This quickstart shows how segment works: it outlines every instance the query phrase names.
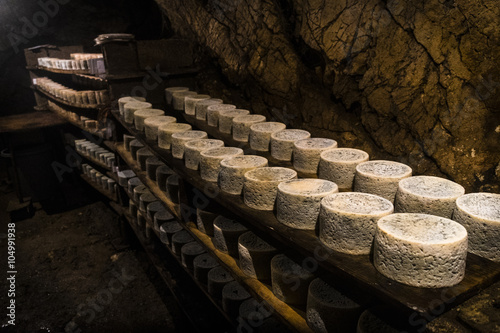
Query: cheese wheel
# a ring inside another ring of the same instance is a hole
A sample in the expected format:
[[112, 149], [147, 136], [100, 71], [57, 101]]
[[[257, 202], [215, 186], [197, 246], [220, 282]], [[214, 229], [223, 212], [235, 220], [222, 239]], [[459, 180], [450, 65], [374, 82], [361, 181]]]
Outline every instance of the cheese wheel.
[[130, 142], [135, 139], [135, 136], [124, 134], [123, 137], [124, 147], [126, 151], [130, 152]]
[[197, 224], [197, 228], [204, 233], [208, 235], [214, 237], [213, 223], [215, 219], [219, 214], [215, 212], [210, 210], [210, 207], [208, 207], [204, 209], [196, 208], [197, 214], [197, 218], [196, 222]]
[[365, 152], [361, 150], [349, 148], [334, 148], [334, 149], [323, 151], [320, 156], [320, 161], [318, 171], [318, 177], [320, 178], [329, 180], [335, 182], [338, 186], [340, 191], [348, 191], [352, 190], [356, 170], [356, 166], [361, 163], [369, 160], [369, 155]]
[[278, 184], [284, 181], [297, 178], [297, 171], [288, 168], [278, 167], [263, 167], [250, 170], [244, 174], [245, 181], [244, 179], [243, 191], [244, 203], [251, 208], [259, 210], [273, 210], [275, 204], [278, 186]]
[[172, 135], [171, 149], [173, 158], [182, 159], [184, 156], [184, 149], [185, 145], [188, 141], [200, 139], [204, 139], [208, 138], [207, 132], [196, 130], [189, 130], [189, 131], [174, 133]]
[[146, 101], [145, 98], [141, 97], [125, 96], [127, 97], [122, 97], [118, 99], [119, 111], [120, 115], [123, 116], [124, 114], [124, 106], [126, 103], [139, 101], [140, 102], [144, 102]]
[[159, 160], [156, 156], [153, 156], [146, 159], [146, 171], [147, 175], [151, 180], [156, 181], [156, 170], [160, 167], [165, 165], [163, 162]]
[[199, 168], [200, 155], [202, 151], [212, 148], [224, 147], [224, 143], [222, 140], [212, 139], [201, 139], [197, 140], [187, 141], [184, 148], [184, 159], [186, 168], [193, 170], [198, 170]]
[[327, 180], [319, 179], [295, 179], [282, 182], [278, 185], [278, 190], [276, 200], [276, 204], [277, 212], [276, 217], [279, 222], [291, 228], [306, 230], [315, 230], [320, 208], [321, 200], [326, 196], [338, 192], [338, 188], [336, 184]]
[[198, 95], [187, 96], [185, 97], [185, 101], [184, 110], [185, 114], [194, 116], [196, 113], [196, 103], [200, 101], [210, 99], [209, 95], [198, 94]]
[[160, 226], [163, 224], [174, 220], [174, 217], [169, 211], [165, 209], [166, 210], [161, 210], [157, 212], [154, 214], [153, 223], [155, 230], [160, 231]]
[[133, 177], [133, 178], [128, 179], [128, 183], [127, 190], [130, 195], [133, 195], [133, 192], [134, 188], [140, 185], [143, 185], [142, 181], [137, 177]]
[[176, 174], [172, 174], [167, 178], [166, 185], [167, 192], [170, 199], [173, 203], [178, 204], [179, 204], [179, 176]]
[[209, 106], [214, 105], [221, 104], [224, 102], [220, 99], [211, 98], [209, 99], [201, 100], [196, 103], [195, 108], [196, 119], [202, 120], [205, 121], [207, 120], [207, 110]]
[[222, 291], [225, 285], [230, 282], [235, 280], [234, 279], [231, 274], [224, 268], [220, 266], [218, 266], [211, 269], [208, 273], [207, 280], [208, 278], [207, 287], [208, 291], [211, 296], [218, 300], [222, 300]]
[[230, 317], [235, 318], [239, 315], [239, 307], [245, 300], [250, 298], [250, 295], [243, 286], [241, 286], [237, 281], [233, 281], [226, 284], [222, 290], [222, 305], [223, 309]]
[[193, 264], [195, 257], [196, 257], [201, 254], [206, 252], [202, 245], [195, 241], [184, 244], [181, 249], [181, 259], [182, 265], [188, 269], [189, 271], [193, 271], [194, 269], [194, 264]]
[[255, 155], [243, 155], [239, 156], [236, 156], [225, 159], [220, 162], [221, 168], [218, 177], [218, 184], [221, 190], [229, 194], [240, 195], [242, 191], [244, 180], [244, 174], [249, 171], [259, 167], [266, 167], [268, 163], [267, 159], [263, 157]]
[[404, 164], [392, 161], [380, 160], [374, 160], [361, 163], [356, 166], [356, 172], [354, 182], [354, 191], [369, 193], [381, 196], [394, 203], [395, 196], [398, 188], [399, 181], [412, 175], [412, 169], [408, 166]]
[[469, 252], [496, 262], [500, 262], [500, 194], [486, 193], [470, 193], [456, 199], [456, 207], [453, 214], [453, 219], [461, 224], [467, 229], [469, 236]]
[[273, 256], [277, 254], [277, 249], [259, 237], [255, 233], [248, 231], [239, 236], [238, 241], [239, 267], [248, 276], [262, 280], [268, 280], [271, 276], [271, 271], [270, 262]]
[[149, 203], [146, 207], [147, 217], [153, 224], [155, 214], [159, 212], [164, 211], [166, 210], [163, 205], [160, 201], [156, 201]]
[[293, 163], [294, 169], [298, 171], [305, 174], [315, 174], [318, 172], [318, 168], [320, 160], [321, 153], [326, 150], [332, 149], [337, 147], [337, 143], [335, 140], [324, 138], [310, 138], [299, 140], [294, 142], [293, 155]]
[[231, 104], [217, 104], [215, 105], [211, 105], [207, 107], [207, 115], [206, 113], [207, 120], [207, 124], [210, 126], [214, 127], [218, 127], [219, 113], [222, 111], [236, 109], [236, 106]]
[[362, 254], [369, 254], [372, 246], [377, 225], [379, 219], [393, 212], [393, 204], [385, 198], [366, 193], [348, 192], [343, 192], [330, 195], [323, 198], [319, 216], [319, 238], [322, 243], [330, 248], [340, 252], [357, 255]]
[[215, 267], [219, 266], [217, 260], [211, 255], [207, 253], [198, 255], [193, 261], [194, 271], [194, 276], [197, 281], [206, 286], [208, 282], [208, 272]]
[[175, 221], [171, 221], [163, 224], [160, 227], [160, 235], [164, 235], [162, 242], [171, 248], [172, 248], [172, 238], [174, 234], [183, 230], [182, 226], [179, 222]]
[[269, 151], [270, 147], [271, 135], [274, 133], [285, 129], [286, 125], [282, 123], [278, 122], [259, 122], [261, 123], [252, 124], [250, 127], [249, 142], [251, 149], [264, 152]]
[[360, 316], [358, 321], [356, 333], [400, 333], [401, 331], [393, 327], [385, 321], [380, 318], [374, 314], [371, 310], [365, 310]]
[[218, 127], [220, 132], [222, 133], [231, 134], [232, 132], [232, 122], [235, 117], [242, 116], [250, 114], [250, 110], [238, 109], [230, 109], [232, 110], [219, 111], [218, 122]]
[[154, 202], [158, 200], [156, 198], [152, 193], [148, 192], [150, 193], [144, 193], [140, 195], [139, 202], [139, 210], [140, 210], [146, 214], [147, 212], [147, 207], [149, 204]]
[[158, 130], [159, 126], [170, 123], [174, 123], [177, 121], [176, 118], [169, 116], [152, 116], [154, 117], [149, 117], [144, 120], [144, 125], [145, 135], [147, 140], [156, 141], [158, 138]]
[[134, 114], [137, 110], [146, 109], [151, 109], [153, 104], [145, 102], [133, 101], [134, 102], [129, 102], [125, 104], [124, 105], [124, 121], [128, 124], [133, 124], [134, 122]]
[[152, 152], [146, 147], [144, 147], [137, 150], [136, 155], [136, 159], [139, 164], [140, 168], [142, 171], [146, 171], [146, 160], [149, 158], [154, 156]]
[[121, 170], [123, 171], [118, 171], [117, 174], [119, 182], [119, 185], [123, 187], [127, 187], [128, 185], [128, 180], [131, 178], [136, 177], [136, 174], [131, 170]]
[[157, 184], [161, 190], [165, 192], [167, 191], [166, 186], [167, 179], [170, 175], [174, 174], [174, 171], [169, 167], [165, 165], [160, 165], [156, 170], [156, 180]]
[[200, 154], [200, 164], [199, 162], [200, 175], [203, 180], [214, 182], [218, 181], [218, 175], [221, 168], [220, 162], [225, 159], [234, 156], [243, 155], [243, 151], [241, 148], [231, 147], [221, 147], [219, 148], [212, 148], [204, 150]]
[[184, 245], [193, 241], [194, 241], [194, 239], [188, 231], [184, 230], [181, 230], [173, 234], [171, 241], [171, 246], [172, 251], [176, 256], [181, 257], [181, 249]]
[[132, 159], [135, 160], [137, 159], [137, 155], [136, 155], [138, 150], [144, 147], [144, 146], [139, 140], [135, 139], [131, 141], [130, 142], [130, 149], [129, 149]]
[[284, 130], [272, 133], [270, 143], [270, 149], [272, 157], [280, 161], [291, 161], [294, 147], [294, 143], [299, 140], [310, 138], [311, 134], [307, 131], [298, 129], [284, 129]]
[[147, 109], [141, 109], [134, 112], [134, 121], [135, 127], [138, 131], [142, 132], [144, 129], [144, 124], [146, 119], [152, 117], [164, 116], [164, 111], [160, 109], [155, 109], [149, 108]]
[[173, 93], [189, 91], [189, 88], [187, 87], [169, 87], [165, 89], [165, 96], [167, 104], [171, 104], [172, 103]]
[[233, 130], [233, 139], [240, 142], [248, 142], [250, 133], [250, 129], [251, 125], [258, 123], [264, 122], [266, 121], [266, 117], [262, 115], [253, 114], [247, 115], [235, 117], [232, 124]]
[[133, 191], [133, 198], [137, 205], [139, 206], [140, 200], [141, 195], [148, 193], [151, 193], [149, 189], [144, 185], [138, 185], [140, 186], [136, 186]]
[[169, 123], [158, 126], [158, 147], [165, 149], [170, 149], [171, 147], [172, 134], [179, 132], [183, 132], [191, 130], [192, 126], [188, 124], [184, 123]]
[[397, 213], [383, 217], [378, 221], [374, 245], [374, 266], [385, 276], [401, 283], [416, 287], [433, 288], [439, 288], [452, 286], [457, 284], [464, 278], [467, 252], [467, 230], [457, 222], [441, 217], [425, 214], [403, 213]]
[[146, 222], [145, 213], [144, 213], [139, 210], [137, 210], [137, 216], [136, 222], [140, 232], [142, 232], [146, 225]]
[[224, 252], [228, 254], [233, 257], [238, 257], [238, 237], [248, 230], [246, 227], [238, 222], [220, 215], [214, 220], [213, 224], [214, 232], [214, 236], [212, 240], [214, 247], [220, 251]]
[[306, 312], [306, 320], [310, 328], [315, 332], [330, 333], [337, 332], [341, 333], [346, 332], [354, 332], [357, 326], [358, 319], [362, 312], [362, 306], [352, 299], [348, 297], [320, 278], [316, 278], [310, 283], [308, 292]]
[[172, 95], [172, 106], [174, 110], [179, 111], [183, 111], [185, 106], [185, 97], [188, 96], [193, 96], [198, 94], [194, 91], [177, 91], [179, 92], [174, 92]]
[[395, 201], [395, 212], [400, 213], [424, 213], [449, 218], [451, 219], [455, 205], [456, 200], [465, 193], [465, 189], [460, 185], [444, 178], [429, 176], [414, 176], [400, 180], [396, 194]]
[[[306, 304], [309, 284], [314, 278], [314, 275], [310, 272], [306, 270], [300, 265], [285, 255], [283, 254], [277, 254], [271, 261], [271, 270], [272, 292], [277, 298], [289, 304], [296, 305]], [[294, 283], [290, 283], [290, 281], [294, 281]]]
[[254, 332], [254, 328], [256, 332], [271, 332], [275, 333], [286, 332], [290, 332], [289, 328], [285, 326], [273, 316], [274, 310], [267, 302], [266, 300], [258, 301], [254, 298], [249, 298], [241, 303], [239, 310], [239, 327], [241, 331]]

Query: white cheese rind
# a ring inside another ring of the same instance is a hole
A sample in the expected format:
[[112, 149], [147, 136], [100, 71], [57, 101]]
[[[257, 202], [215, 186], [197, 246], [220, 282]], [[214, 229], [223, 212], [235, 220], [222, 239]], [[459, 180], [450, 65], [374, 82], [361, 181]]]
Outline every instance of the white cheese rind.
[[172, 103], [173, 93], [180, 92], [189, 91], [189, 88], [187, 87], [169, 87], [165, 89], [165, 96], [167, 104], [171, 104]]
[[288, 168], [278, 167], [264, 167], [254, 169], [247, 172], [244, 174], [245, 179], [243, 187], [243, 191], [244, 203], [251, 208], [259, 210], [273, 210], [275, 204], [278, 184], [283, 181], [297, 178], [297, 171]]
[[444, 178], [429, 176], [414, 176], [400, 180], [395, 199], [395, 212], [402, 213], [421, 213], [434, 215], [449, 218], [451, 219], [456, 200], [465, 193], [465, 189], [460, 185]]
[[349, 148], [335, 148], [330, 150], [324, 151], [321, 153], [318, 171], [318, 177], [320, 178], [329, 180], [335, 182], [338, 186], [340, 191], [347, 191], [352, 190], [356, 168], [358, 164], [369, 161], [369, 154], [361, 150]]
[[271, 272], [272, 292], [277, 298], [289, 304], [298, 305], [306, 304], [309, 284], [314, 278], [314, 275], [310, 272], [306, 270], [300, 265], [292, 260], [284, 254], [277, 254], [271, 261]]
[[486, 193], [470, 193], [461, 197], [456, 200], [456, 207], [453, 214], [453, 219], [463, 225], [467, 230], [469, 234], [469, 252], [496, 262], [500, 262], [500, 194]]
[[162, 125], [158, 127], [158, 147], [165, 149], [170, 149], [171, 147], [172, 134], [174, 133], [187, 131], [192, 130], [192, 126], [188, 124], [184, 123], [168, 123]]
[[194, 91], [181, 91], [177, 92], [172, 93], [172, 105], [173, 109], [178, 111], [182, 111], [184, 110], [185, 102], [185, 97], [188, 96], [193, 96], [198, 94]]
[[218, 177], [218, 184], [221, 190], [229, 194], [240, 195], [242, 191], [244, 180], [244, 174], [249, 171], [259, 167], [266, 167], [268, 163], [267, 159], [263, 157], [255, 155], [242, 155], [225, 159], [220, 162], [221, 168]]
[[193, 170], [198, 170], [199, 166], [200, 156], [202, 151], [212, 148], [217, 148], [224, 147], [224, 143], [222, 140], [214, 139], [201, 139], [199, 140], [195, 140], [187, 142], [184, 147], [184, 159], [186, 168]]
[[379, 272], [391, 279], [411, 286], [429, 288], [439, 288], [452, 286], [458, 284], [464, 278], [467, 252], [467, 231], [463, 226], [452, 220], [428, 214], [397, 213], [383, 217], [378, 221], [374, 245], [374, 265]]
[[244, 116], [240, 116], [233, 118], [233, 139], [240, 142], [248, 142], [250, 133], [250, 127], [254, 124], [264, 122], [266, 121], [266, 117], [262, 115], [251, 114]]
[[174, 123], [177, 121], [176, 118], [169, 116], [153, 116], [155, 117], [150, 117], [145, 119], [144, 122], [144, 127], [146, 139], [149, 140], [156, 141], [158, 137], [158, 130], [159, 126], [170, 123]]
[[204, 139], [208, 138], [207, 132], [196, 130], [190, 130], [183, 132], [173, 133], [171, 139], [171, 150], [173, 158], [181, 159], [184, 157], [185, 145], [188, 141], [200, 139]]
[[144, 124], [146, 119], [151, 117], [162, 116], [163, 116], [165, 112], [163, 110], [159, 109], [145, 108], [147, 109], [140, 109], [135, 111], [134, 114], [134, 123], [135, 127], [137, 130], [142, 132], [144, 129]]
[[146, 102], [132, 101], [134, 102], [129, 102], [123, 105], [124, 112], [123, 117], [124, 115], [124, 121], [129, 124], [133, 124], [134, 122], [134, 115], [135, 111], [142, 109], [151, 109], [153, 104]]
[[319, 217], [319, 239], [326, 246], [337, 251], [354, 255], [369, 254], [372, 246], [378, 220], [383, 217], [393, 213], [393, 206], [391, 202], [381, 197], [366, 193], [348, 192], [343, 192], [330, 195], [325, 197], [321, 202], [321, 207]]
[[238, 242], [239, 264], [241, 270], [248, 276], [262, 280], [270, 279], [271, 275], [271, 271], [270, 262], [273, 256], [277, 254], [277, 249], [263, 240], [251, 231], [247, 231], [239, 236]]
[[411, 176], [412, 170], [410, 167], [404, 164], [392, 161], [380, 160], [375, 160], [358, 164], [356, 167], [356, 172], [354, 180], [354, 191], [374, 194], [385, 198], [393, 203], [398, 188], [398, 184], [400, 180]]
[[200, 161], [199, 165], [200, 173], [201, 178], [207, 181], [217, 182], [219, 173], [221, 168], [220, 162], [224, 159], [240, 155], [243, 155], [243, 151], [241, 148], [231, 147], [221, 147], [219, 148], [213, 148], [205, 150], [200, 153]]
[[338, 147], [337, 146], [337, 142], [335, 140], [324, 138], [308, 138], [310, 139], [305, 139], [294, 142], [293, 155], [293, 165], [296, 170], [303, 173], [308, 174], [315, 174], [318, 172], [318, 168], [320, 160], [321, 153], [324, 151]]
[[319, 179], [308, 179], [307, 178], [281, 182], [278, 186], [278, 190], [276, 199], [277, 219], [280, 223], [292, 228], [306, 230], [315, 230], [320, 208], [321, 200], [326, 196], [338, 192], [338, 186], [334, 183], [327, 180]]
[[249, 110], [239, 109], [233, 109], [229, 110], [219, 111], [218, 118], [218, 124], [219, 132], [229, 134], [233, 133], [232, 132], [232, 128], [233, 120], [234, 118], [240, 116], [247, 115], [251, 112]]
[[211, 98], [209, 99], [202, 100], [197, 102], [195, 106], [196, 119], [202, 120], [205, 121], [207, 120], [207, 110], [210, 105], [222, 104], [224, 102], [220, 99]]
[[251, 125], [250, 128], [249, 142], [251, 149], [264, 152], [269, 150], [270, 148], [271, 134], [283, 130], [287, 127], [285, 124], [278, 122], [263, 122]]
[[207, 111], [206, 118], [207, 116], [207, 124], [212, 127], [218, 127], [219, 113], [222, 111], [228, 110], [232, 110], [236, 109], [236, 106], [231, 104], [215, 104], [217, 105], [212, 105], [208, 106]]
[[292, 161], [292, 155], [295, 142], [299, 140], [310, 138], [311, 134], [307, 131], [298, 129], [285, 129], [281, 131], [275, 132], [271, 134], [270, 149], [272, 157], [280, 161]]
[[223, 252], [227, 253], [233, 257], [238, 257], [238, 240], [239, 236], [246, 232], [247, 228], [238, 222], [231, 219], [225, 217], [221, 215], [216, 218], [213, 223], [214, 232], [214, 236], [212, 240], [214, 247]]
[[187, 96], [185, 97], [185, 101], [184, 110], [185, 114], [194, 116], [196, 113], [196, 103], [200, 101], [210, 99], [210, 95], [206, 95], [198, 94], [200, 95]]

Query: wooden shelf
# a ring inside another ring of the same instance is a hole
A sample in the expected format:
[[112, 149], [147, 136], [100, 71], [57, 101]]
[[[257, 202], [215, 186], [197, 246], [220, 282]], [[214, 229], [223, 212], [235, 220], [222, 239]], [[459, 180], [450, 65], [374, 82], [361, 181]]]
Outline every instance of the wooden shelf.
[[49, 111], [36, 111], [36, 112], [7, 116], [0, 117], [0, 133], [7, 133], [27, 131], [35, 129], [56, 126], [61, 125], [66, 123], [67, 121]]
[[95, 104], [89, 105], [77, 103], [71, 103], [48, 92], [36, 85], [32, 85], [31, 87], [38, 92], [42, 93], [42, 94], [58, 103], [68, 106], [72, 108], [83, 109], [92, 109], [97, 110], [105, 107], [107, 105], [103, 104]]
[[111, 167], [110, 167], [101, 161], [81, 153], [77, 151], [78, 154], [85, 159], [90, 162], [108, 171], [111, 171]]
[[171, 201], [168, 197], [158, 186], [155, 182], [148, 178], [146, 172], [142, 171], [136, 161], [133, 160], [129, 152], [124, 149], [123, 144], [119, 143], [116, 146], [116, 150], [125, 162], [158, 199], [163, 202], [166, 207], [176, 218], [187, 231], [211, 254], [218, 260], [220, 264], [230, 272], [236, 280], [242, 284], [254, 297], [260, 300], [265, 300], [275, 311], [276, 316], [287, 326], [293, 331], [302, 332], [311, 332], [305, 320], [305, 315], [303, 311], [294, 308], [275, 297], [269, 286], [254, 278], [249, 277], [241, 271], [235, 259], [228, 255], [216, 249], [212, 242], [211, 238], [197, 229], [195, 223], [191, 222], [184, 223], [179, 206]]
[[87, 175], [84, 174], [80, 174], [81, 178], [97, 191], [101, 194], [107, 198], [111, 201], [117, 202], [117, 197], [115, 193], [111, 193], [110, 191], [105, 190], [99, 185], [98, 185], [90, 179]]
[[47, 105], [47, 109], [63, 119], [68, 122], [86, 132], [104, 139], [107, 139], [108, 137], [105, 132], [105, 130], [101, 130], [91, 131], [92, 130], [86, 128], [78, 121], [76, 121], [59, 112]]
[[87, 69], [74, 70], [64, 69], [51, 68], [40, 66], [26, 66], [26, 69], [31, 70], [40, 70], [54, 73], [63, 74], [86, 74], [90, 75], [90, 71]]
[[[339, 282], [347, 288], [371, 295], [381, 302], [390, 306], [395, 310], [409, 315], [413, 313], [432, 316], [433, 311], [442, 308], [448, 309], [461, 303], [476, 294], [485, 287], [500, 279], [500, 264], [488, 260], [469, 253], [467, 258], [465, 278], [458, 284], [448, 288], [431, 289], [411, 287], [389, 279], [379, 273], [373, 265], [369, 255], [350, 255], [337, 252], [325, 247], [319, 240], [315, 232], [295, 229], [290, 228], [278, 222], [273, 212], [255, 210], [245, 205], [242, 197], [220, 192], [213, 200], [238, 217], [244, 223], [252, 226], [284, 245], [291, 246], [291, 250], [297, 250], [302, 255], [316, 261], [318, 265], [333, 275]], [[159, 148], [156, 143], [146, 140], [143, 134], [126, 125], [117, 112], [112, 112], [118, 121], [132, 134], [178, 174], [184, 180], [201, 190], [212, 187], [217, 188], [216, 183], [212, 183], [202, 180], [197, 171], [186, 169], [182, 160], [174, 159], [171, 155], [170, 151]], [[442, 293], [446, 293], [446, 297], [442, 297]]]
[[165, 245], [158, 240], [155, 240], [156, 246], [156, 250], [148, 243], [143, 235], [137, 228], [129, 213], [123, 210], [122, 215], [128, 222], [151, 262], [158, 272], [186, 316], [197, 330], [199, 332], [204, 332], [207, 326], [213, 327], [227, 331], [231, 326], [225, 322], [225, 317], [221, 317], [218, 312], [210, 311], [210, 305], [201, 298], [202, 295], [188, 277], [185, 271], [179, 261], [169, 250]]

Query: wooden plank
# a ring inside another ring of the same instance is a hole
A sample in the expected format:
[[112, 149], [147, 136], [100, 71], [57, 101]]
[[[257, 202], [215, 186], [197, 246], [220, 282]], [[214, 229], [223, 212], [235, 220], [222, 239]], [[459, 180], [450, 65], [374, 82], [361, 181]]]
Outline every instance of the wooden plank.
[[111, 171], [111, 169], [108, 165], [97, 159], [77, 151], [78, 154], [85, 159], [90, 162], [108, 171]]
[[105, 105], [105, 104], [100, 105], [96, 104], [91, 104], [91, 105], [76, 103], [71, 103], [50, 93], [47, 91], [36, 85], [32, 85], [31, 88], [41, 93], [51, 99], [61, 104], [68, 106], [72, 108], [85, 109], [98, 109], [106, 106]]
[[96, 136], [105, 139], [107, 138], [106, 132], [102, 130], [92, 131], [88, 129], [87, 129], [78, 121], [76, 121], [62, 114], [48, 105], [47, 108], [49, 110], [56, 115], [67, 122], [68, 122], [84, 131]]
[[50, 68], [42, 66], [26, 66], [26, 69], [31, 70], [40, 70], [54, 73], [63, 74], [85, 74], [90, 75], [90, 70], [88, 69], [82, 69], [76, 70], [64, 69]]
[[[347, 287], [356, 290], [361, 290], [377, 298], [395, 309], [400, 309], [409, 314], [414, 312], [420, 315], [433, 316], [433, 311], [442, 308], [448, 309], [459, 304], [474, 295], [483, 288], [500, 279], [500, 264], [490, 261], [469, 253], [467, 258], [465, 278], [458, 284], [448, 288], [428, 289], [408, 286], [389, 279], [379, 273], [373, 265], [369, 255], [349, 255], [334, 251], [324, 246], [319, 240], [315, 232], [293, 229], [279, 223], [272, 212], [255, 210], [245, 205], [241, 196], [235, 196], [221, 192], [212, 199], [240, 218], [243, 223], [251, 225], [283, 244], [289, 245], [333, 275]], [[217, 184], [203, 181], [197, 171], [186, 169], [182, 160], [175, 159], [171, 156], [170, 151], [159, 148], [155, 142], [147, 141], [144, 135], [127, 126], [116, 112], [113, 112], [118, 121], [161, 159], [178, 173], [180, 177], [202, 191], [208, 187], [217, 188]]]
[[[176, 218], [187, 231], [213, 255], [217, 258], [221, 265], [225, 267], [233, 276], [240, 283], [255, 297], [260, 300], [264, 300], [274, 309], [276, 314], [291, 330], [299, 332], [311, 332], [306, 322], [304, 312], [289, 305], [281, 301], [274, 295], [269, 287], [257, 279], [249, 277], [241, 271], [234, 258], [216, 249], [210, 237], [198, 230], [193, 222], [184, 223], [180, 212], [179, 205], [173, 203], [163, 191], [161, 191], [156, 183], [148, 178], [146, 173], [140, 169], [137, 163], [125, 149], [121, 143], [117, 143], [115, 147], [117, 151], [127, 164], [158, 199], [162, 201], [166, 207]], [[207, 292], [207, 298], [211, 296]]]
[[104, 196], [110, 200], [116, 202], [117, 200], [116, 194], [104, 189], [99, 185], [98, 185], [90, 179], [87, 175], [83, 174], [80, 174], [80, 177], [87, 183], [97, 191]]
[[42, 128], [56, 126], [61, 125], [66, 123], [67, 121], [58, 116], [51, 112], [45, 111], [38, 111], [34, 112], [0, 117], [0, 133], [8, 133], [26, 131]]

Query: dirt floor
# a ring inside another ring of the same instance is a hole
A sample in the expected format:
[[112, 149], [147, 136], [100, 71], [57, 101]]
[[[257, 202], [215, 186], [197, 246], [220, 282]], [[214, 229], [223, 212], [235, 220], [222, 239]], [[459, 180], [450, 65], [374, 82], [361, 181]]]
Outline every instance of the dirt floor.
[[[33, 218], [20, 221], [15, 224], [16, 242], [15, 267], [17, 271], [15, 294], [15, 327], [7, 324], [10, 319], [3, 313], [0, 332], [189, 332], [190, 328], [168, 290], [155, 270], [148, 265], [146, 255], [136, 246], [123, 246], [119, 217], [102, 202], [98, 201], [81, 208], [49, 216], [42, 210], [38, 210]], [[5, 211], [9, 200], [16, 200], [14, 193], [0, 194], [0, 253], [2, 270], [7, 274], [7, 225], [9, 218]], [[8, 296], [9, 282], [3, 277], [0, 284], [0, 303], [4, 313], [10, 301]]]

